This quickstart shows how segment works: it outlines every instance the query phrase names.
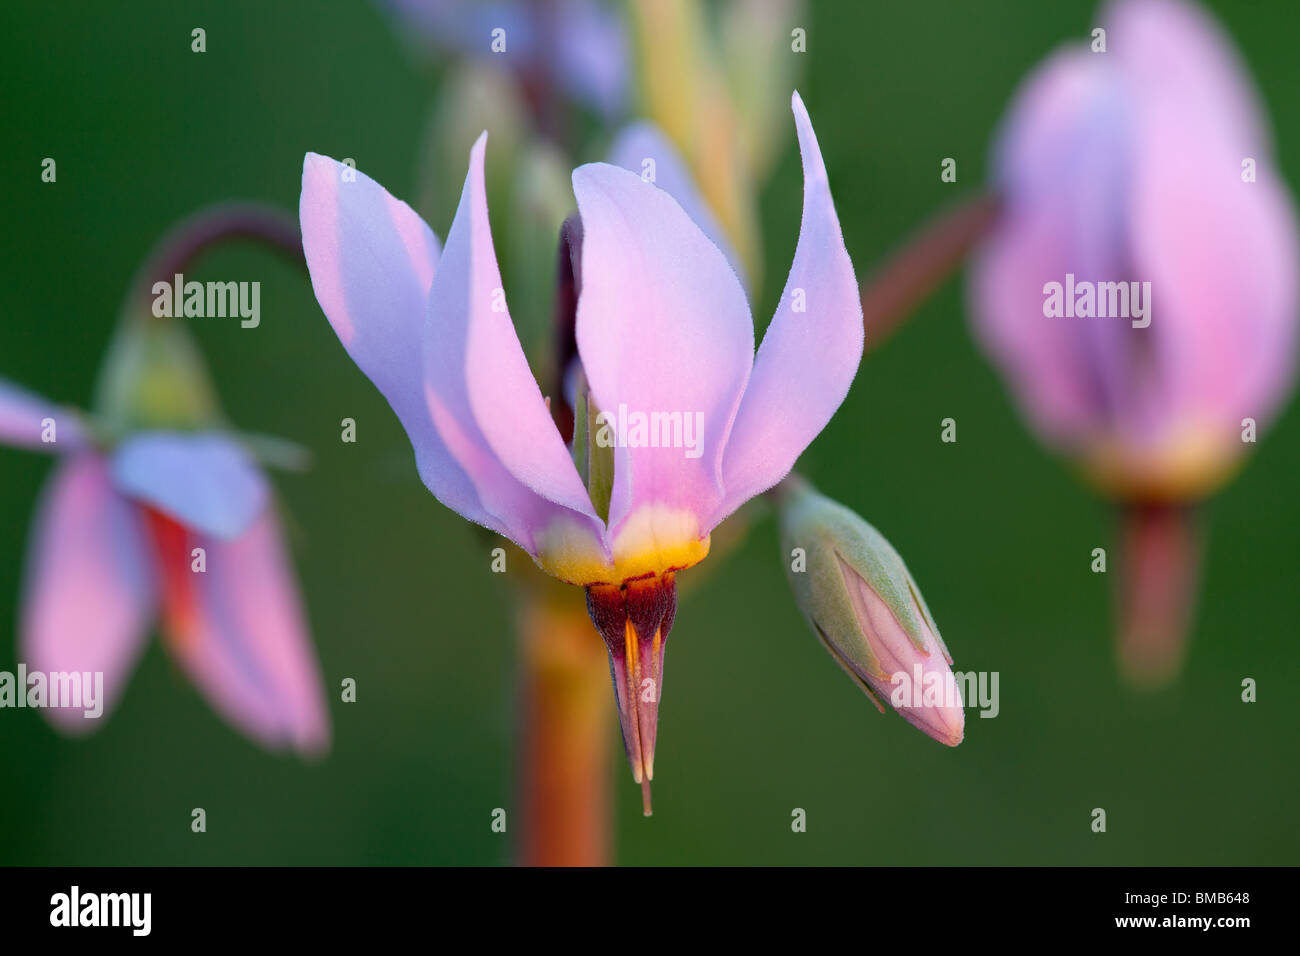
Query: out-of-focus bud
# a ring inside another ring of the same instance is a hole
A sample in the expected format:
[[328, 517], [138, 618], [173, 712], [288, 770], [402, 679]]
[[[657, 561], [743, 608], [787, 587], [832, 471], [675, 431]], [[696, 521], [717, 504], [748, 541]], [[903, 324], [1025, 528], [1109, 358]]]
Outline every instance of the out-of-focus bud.
[[510, 74], [476, 62], [469, 62], [450, 69], [433, 108], [423, 142], [419, 168], [418, 210], [429, 223], [450, 223], [459, 203], [466, 155], [484, 130], [488, 132], [491, 144], [485, 169], [489, 208], [507, 209], [511, 202], [517, 159], [521, 152], [523, 131], [528, 128], [527, 113], [520, 88]]
[[119, 325], [104, 363], [97, 386], [94, 413], [107, 434], [101, 437], [113, 439], [134, 431], [149, 429], [185, 430], [216, 425], [220, 419], [218, 401], [205, 365], [189, 333], [175, 321], [127, 315]]
[[1003, 213], [971, 272], [974, 328], [1011, 386], [1028, 420], [1045, 440], [1071, 457], [1104, 492], [1123, 501], [1174, 502], [1201, 498], [1224, 483], [1293, 387], [1297, 339], [1297, 225], [1290, 197], [1275, 167], [1268, 129], [1248, 77], [1223, 31], [1194, 5], [1178, 0], [1119, 0], [1106, 8], [1091, 45], [1059, 50], [1025, 81], [1002, 127], [992, 161]]
[[553, 304], [556, 282], [556, 248], [544, 238], [557, 236], [566, 218], [573, 212], [574, 200], [570, 176], [572, 164], [558, 148], [545, 141], [535, 141], [522, 152], [516, 167], [510, 232], [505, 236], [507, 279], [511, 291], [511, 314], [522, 345], [537, 367], [549, 367], [554, 359]]
[[852, 511], [815, 491], [804, 481], [792, 477], [783, 482], [777, 497], [786, 570], [798, 602], [824, 647], [882, 710], [886, 701], [914, 726], [941, 743], [955, 747], [964, 737], [964, 713], [960, 689], [951, 669], [951, 658], [920, 592], [898, 553], [877, 530]]
[[[667, 134], [685, 158], [708, 205], [721, 224], [745, 268], [751, 297], [756, 297], [761, 281], [761, 244], [750, 150], [740, 128], [740, 118], [721, 66], [715, 40], [706, 26], [703, 7], [692, 0], [632, 0], [628, 7], [636, 57], [636, 75], [641, 112]], [[783, 89], [779, 108], [785, 110], [788, 95]]]
[[806, 9], [802, 0], [731, 0], [720, 12], [719, 34], [727, 84], [736, 111], [738, 140], [742, 159], [754, 182], [764, 182], [780, 146], [787, 140], [789, 133], [786, 104], [788, 91], [798, 86], [797, 67], [802, 57], [792, 49], [800, 43], [798, 31], [807, 29]]
[[627, 56], [623, 25], [616, 5], [602, 0], [427, 0], [380, 0], [380, 5], [392, 9], [402, 38], [412, 40], [417, 52], [440, 64], [455, 55], [505, 71], [534, 86], [556, 84], [567, 96], [611, 119], [625, 106], [627, 79]]

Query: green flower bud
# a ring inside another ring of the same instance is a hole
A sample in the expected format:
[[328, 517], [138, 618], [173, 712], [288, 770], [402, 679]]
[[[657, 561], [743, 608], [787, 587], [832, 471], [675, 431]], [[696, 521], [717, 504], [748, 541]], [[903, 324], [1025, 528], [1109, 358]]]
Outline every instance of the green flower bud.
[[877, 530], [849, 509], [822, 495], [801, 479], [787, 479], [779, 494], [781, 532], [789, 579], [799, 605], [826, 649], [882, 710], [886, 701], [914, 726], [945, 745], [956, 746], [964, 737], [964, 712], [959, 688], [951, 670], [951, 659], [919, 590], [898, 553]]

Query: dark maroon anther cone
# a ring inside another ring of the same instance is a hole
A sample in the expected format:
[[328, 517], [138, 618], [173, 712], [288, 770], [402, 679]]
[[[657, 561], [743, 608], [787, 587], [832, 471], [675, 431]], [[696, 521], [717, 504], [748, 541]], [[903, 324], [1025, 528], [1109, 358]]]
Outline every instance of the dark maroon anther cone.
[[675, 613], [676, 599], [674, 574], [641, 578], [618, 585], [595, 585], [587, 588], [588, 613], [607, 647], [624, 743], [634, 778], [642, 787], [645, 814], [650, 815], [650, 784], [653, 774], [659, 703], [662, 694], [664, 649]]

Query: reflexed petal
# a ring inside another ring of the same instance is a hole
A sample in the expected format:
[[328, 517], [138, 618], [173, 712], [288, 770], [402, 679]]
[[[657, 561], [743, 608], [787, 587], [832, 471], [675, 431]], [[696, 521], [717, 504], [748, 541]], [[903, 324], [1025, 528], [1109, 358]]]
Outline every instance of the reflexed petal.
[[[41, 451], [61, 452], [80, 447], [84, 444], [84, 435], [80, 419], [75, 413], [52, 404], [39, 396], [4, 380], [0, 380], [0, 444]], [[52, 420], [54, 441], [48, 443], [43, 437], [46, 433], [46, 419]]]
[[[491, 237], [484, 184], [485, 133], [473, 147], [462, 201], [451, 229], [441, 271], [431, 294], [431, 330], [429, 351], [434, 368], [443, 373], [447, 359], [463, 358], [449, 344], [463, 343], [465, 397], [487, 443], [510, 474], [541, 496], [580, 513], [593, 514], [590, 500], [550, 413], [518, 340], [507, 306]], [[431, 387], [444, 396], [442, 375], [430, 378]]]
[[995, 234], [978, 253], [971, 275], [971, 311], [978, 338], [1009, 380], [1024, 413], [1051, 440], [1067, 444], [1084, 436], [1104, 422], [1105, 409], [1098, 382], [1088, 375], [1080, 353], [1078, 325], [1043, 316], [1044, 283], [1062, 282], [1069, 268], [1068, 214], [1056, 203], [1022, 213], [1009, 213]]
[[569, 528], [587, 550], [599, 552], [602, 526], [523, 354], [506, 303], [491, 237], [484, 187], [485, 135], [473, 147], [464, 189], [430, 293], [428, 328], [424, 351], [426, 399], [438, 433], [461, 468], [469, 475], [486, 510], [497, 519], [506, 534], [531, 553], [544, 558], [556, 533], [569, 539]]
[[[136, 509], [113, 489], [106, 464], [95, 455], [82, 453], [59, 464], [37, 510], [28, 551], [19, 655], [30, 671], [103, 673], [103, 712], [107, 715], [122, 693], [141, 650], [157, 598], [145, 535]], [[83, 708], [50, 708], [45, 713], [63, 729], [81, 733], [97, 728], [100, 719], [86, 719]]]
[[[606, 164], [589, 164], [574, 171], [573, 181], [584, 231], [581, 290], [576, 321], [579, 353], [596, 403], [610, 427], [608, 437], [615, 442], [615, 471], [609, 520], [616, 556], [625, 521], [638, 525], [638, 542], [680, 543], [707, 535], [705, 523], [720, 501], [722, 455], [753, 360], [753, 325], [741, 284], [724, 256], [672, 197], [629, 171]], [[638, 415], [645, 426], [638, 435]]]
[[751, 497], [773, 486], [790, 471], [799, 455], [827, 423], [845, 397], [859, 365], [863, 348], [863, 321], [858, 286], [841, 233], [819, 147], [804, 105], [796, 92], [793, 107], [804, 166], [805, 196], [798, 246], [780, 304], [766, 332], [740, 406], [723, 461], [724, 500], [710, 524], [714, 525]]
[[311, 153], [305, 157], [300, 212], [304, 251], [317, 299], [348, 353], [384, 395], [401, 422], [413, 446], [421, 479], [440, 501], [463, 516], [498, 532], [501, 524], [484, 509], [472, 482], [446, 449], [431, 420], [425, 397], [422, 355], [429, 292], [439, 253], [437, 239], [415, 212], [362, 173], [326, 157]]
[[745, 275], [738, 256], [727, 239], [721, 225], [700, 194], [690, 171], [672, 143], [654, 124], [639, 121], [624, 128], [610, 148], [609, 162], [646, 178], [650, 173], [646, 161], [653, 160], [653, 178], [647, 179], [671, 195], [704, 233], [724, 254], [743, 284]]
[[1210, 146], [1194, 151], [1186, 142], [1153, 139], [1142, 151], [1133, 214], [1133, 247], [1141, 278], [1151, 282], [1153, 306], [1149, 331], [1159, 333], [1167, 419], [1175, 412], [1211, 423], [1221, 441], [1236, 445], [1243, 416], [1266, 421], [1289, 392], [1296, 368], [1297, 263], [1300, 259], [1293, 202], [1268, 165], [1261, 160], [1255, 183], [1241, 182], [1240, 156], [1233, 150]]
[[[171, 545], [161, 549], [161, 560], [177, 563], [171, 573], [163, 569], [170, 582], [192, 581], [192, 590], [182, 596], [169, 591], [166, 620], [171, 636], [167, 646], [210, 702], [225, 719], [269, 748], [289, 747], [312, 755], [328, 748], [330, 732], [319, 666], [309, 636], [293, 571], [287, 558], [273, 509], [266, 509], [256, 523], [236, 539], [226, 540], [188, 533], [167, 538]], [[193, 572], [191, 552], [197, 546], [205, 550], [205, 571]]]
[[1044, 316], [1045, 283], [1065, 283], [1067, 272], [1088, 280], [1109, 279], [1125, 246], [1126, 223], [1121, 202], [1127, 149], [1121, 138], [1127, 124], [1115, 78], [1093, 54], [1069, 48], [1054, 55], [1024, 82], [998, 135], [994, 159], [995, 175], [1006, 199], [999, 227], [977, 253], [971, 275], [971, 311], [978, 338], [1007, 376], [1027, 417], [1052, 441], [1068, 446], [1103, 427], [1113, 409], [1129, 401], [1126, 376], [1117, 374], [1128, 324], [1087, 322]]
[[[1297, 227], [1293, 202], [1273, 170], [1268, 133], [1247, 73], [1218, 26], [1191, 5], [1156, 0], [1113, 6], [1113, 31], [1122, 31], [1126, 40], [1121, 61], [1134, 105], [1131, 246], [1142, 279], [1151, 281], [1155, 304], [1150, 331], [1159, 333], [1166, 411], [1210, 423], [1220, 441], [1236, 445], [1243, 416], [1264, 421], [1288, 393], [1295, 369], [1297, 328]], [[1256, 163], [1255, 182], [1243, 182], [1243, 161], [1248, 157]]]
[[190, 528], [223, 538], [232, 538], [244, 532], [265, 508], [268, 492], [266, 480], [254, 462], [235, 441], [217, 433], [144, 432], [126, 440], [112, 453], [111, 468], [113, 482], [121, 493], [152, 506]]

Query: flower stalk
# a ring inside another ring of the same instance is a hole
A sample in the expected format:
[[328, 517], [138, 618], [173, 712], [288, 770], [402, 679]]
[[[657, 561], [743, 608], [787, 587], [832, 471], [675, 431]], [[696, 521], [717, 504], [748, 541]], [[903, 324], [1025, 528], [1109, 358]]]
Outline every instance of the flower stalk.
[[518, 789], [523, 816], [515, 861], [524, 866], [598, 866], [610, 863], [611, 723], [609, 717], [609, 670], [604, 646], [594, 633], [583, 604], [567, 592], [561, 602], [555, 594], [525, 593], [518, 615], [520, 647], [520, 681]]
[[970, 251], [992, 228], [998, 218], [999, 202], [995, 196], [983, 193], [964, 199], [933, 217], [925, 223], [861, 284], [861, 301], [867, 348], [874, 348], [888, 338], [937, 287], [960, 266]]
[[306, 267], [299, 227], [293, 216], [269, 205], [246, 201], [233, 201], [210, 205], [177, 224], [158, 241], [133, 279], [128, 305], [141, 307], [139, 313], [148, 314], [154, 282], [170, 281], [175, 273], [183, 272], [186, 265], [214, 246], [233, 239], [254, 239], [279, 252], [289, 261], [301, 267]]
[[1122, 549], [1121, 575], [1118, 581], [1118, 602], [1117, 653], [1121, 671], [1132, 684], [1153, 688], [1172, 682], [1181, 669], [1196, 596], [1202, 548], [1202, 532], [1196, 507], [1183, 502], [1122, 504], [1120, 513]]

